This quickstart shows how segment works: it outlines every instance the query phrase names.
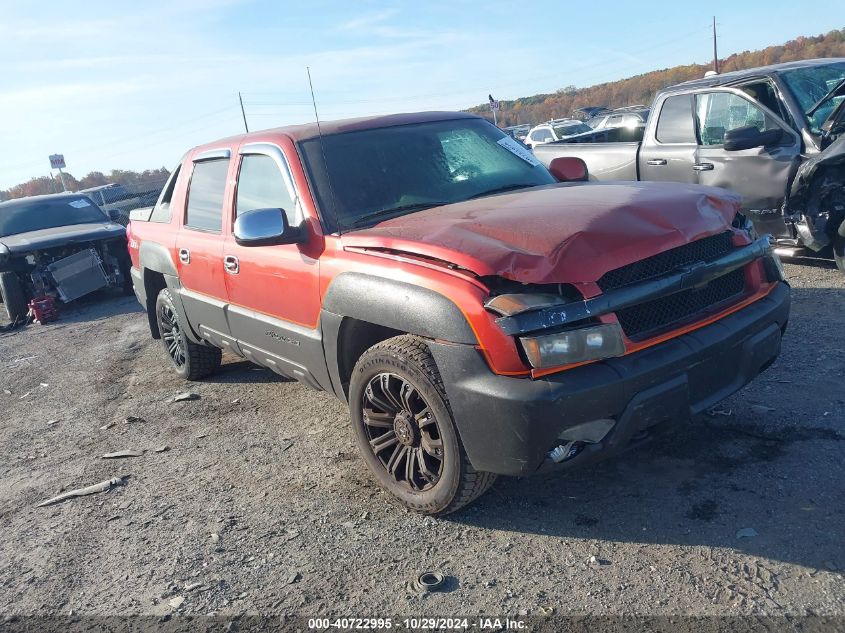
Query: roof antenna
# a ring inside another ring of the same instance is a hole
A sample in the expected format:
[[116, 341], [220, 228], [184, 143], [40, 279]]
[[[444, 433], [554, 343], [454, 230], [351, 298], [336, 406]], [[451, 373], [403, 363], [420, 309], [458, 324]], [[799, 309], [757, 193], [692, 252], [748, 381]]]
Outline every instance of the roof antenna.
[[306, 68], [315, 115], [321, 152], [322, 157], [331, 199], [331, 206], [337, 230], [340, 231], [341, 227], [337, 213], [336, 202], [335, 196], [328, 164], [326, 154], [316, 102], [310, 71], [310, 67], [306, 66]]

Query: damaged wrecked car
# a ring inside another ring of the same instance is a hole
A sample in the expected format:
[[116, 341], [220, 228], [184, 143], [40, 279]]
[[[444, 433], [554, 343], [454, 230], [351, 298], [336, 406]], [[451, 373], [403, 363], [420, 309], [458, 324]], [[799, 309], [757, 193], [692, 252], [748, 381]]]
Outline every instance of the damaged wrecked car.
[[128, 255], [125, 228], [109, 219], [107, 215], [84, 194], [55, 194], [18, 199], [0, 203], [0, 297], [10, 322], [19, 322], [27, 317], [29, 300], [39, 297], [50, 297], [66, 303], [105, 287], [118, 287], [131, 294], [130, 262]]

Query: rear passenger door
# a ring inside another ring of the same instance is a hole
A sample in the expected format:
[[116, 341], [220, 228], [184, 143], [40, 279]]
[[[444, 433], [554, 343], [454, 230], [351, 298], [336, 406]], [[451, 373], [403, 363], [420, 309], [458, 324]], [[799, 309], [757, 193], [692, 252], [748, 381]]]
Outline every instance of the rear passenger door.
[[694, 123], [693, 100], [691, 94], [670, 95], [649, 115], [657, 118], [657, 123], [647, 133], [641, 146], [638, 163], [640, 180], [649, 181], [667, 181], [693, 183], [698, 183], [698, 175], [693, 166], [698, 148]]
[[223, 260], [223, 225], [224, 207], [227, 202], [227, 183], [229, 179], [231, 150], [225, 149], [199, 153], [193, 160], [182, 224], [176, 237], [177, 266], [182, 288], [183, 303], [189, 322], [204, 337], [224, 348], [230, 345], [226, 315], [227, 293]]

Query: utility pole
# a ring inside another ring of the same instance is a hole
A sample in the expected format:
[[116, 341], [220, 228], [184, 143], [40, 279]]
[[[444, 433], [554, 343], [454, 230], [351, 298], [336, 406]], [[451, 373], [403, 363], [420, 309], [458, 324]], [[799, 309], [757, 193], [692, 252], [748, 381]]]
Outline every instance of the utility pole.
[[240, 106], [242, 113], [245, 129], [248, 134], [249, 130], [245, 113], [242, 97], [240, 91], [238, 93], [239, 98]]
[[716, 19], [714, 15], [713, 20], [713, 60], [714, 70], [718, 75], [719, 71], [719, 63], [717, 49], [717, 40], [716, 23]]

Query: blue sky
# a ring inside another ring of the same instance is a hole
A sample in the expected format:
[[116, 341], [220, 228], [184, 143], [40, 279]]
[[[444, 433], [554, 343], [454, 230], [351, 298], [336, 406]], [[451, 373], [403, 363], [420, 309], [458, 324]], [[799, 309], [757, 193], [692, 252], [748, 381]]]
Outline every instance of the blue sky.
[[817, 34], [845, 26], [842, 1], [715, 0], [705, 3], [606, 0], [589, 9], [590, 3], [473, 1], [467, 0], [400, 2], [213, 0], [42, 2], [0, 0], [0, 189], [49, 172], [48, 154], [64, 152], [70, 172], [79, 177], [92, 170], [172, 167], [188, 147], [244, 130], [236, 93], [243, 92], [250, 130], [313, 120], [305, 66], [310, 66], [322, 119], [390, 112], [463, 108], [483, 102], [489, 92], [503, 100], [553, 90], [569, 85], [586, 86], [684, 63], [705, 62], [711, 58], [710, 20], [717, 15], [720, 56], [780, 43], [800, 35]]

